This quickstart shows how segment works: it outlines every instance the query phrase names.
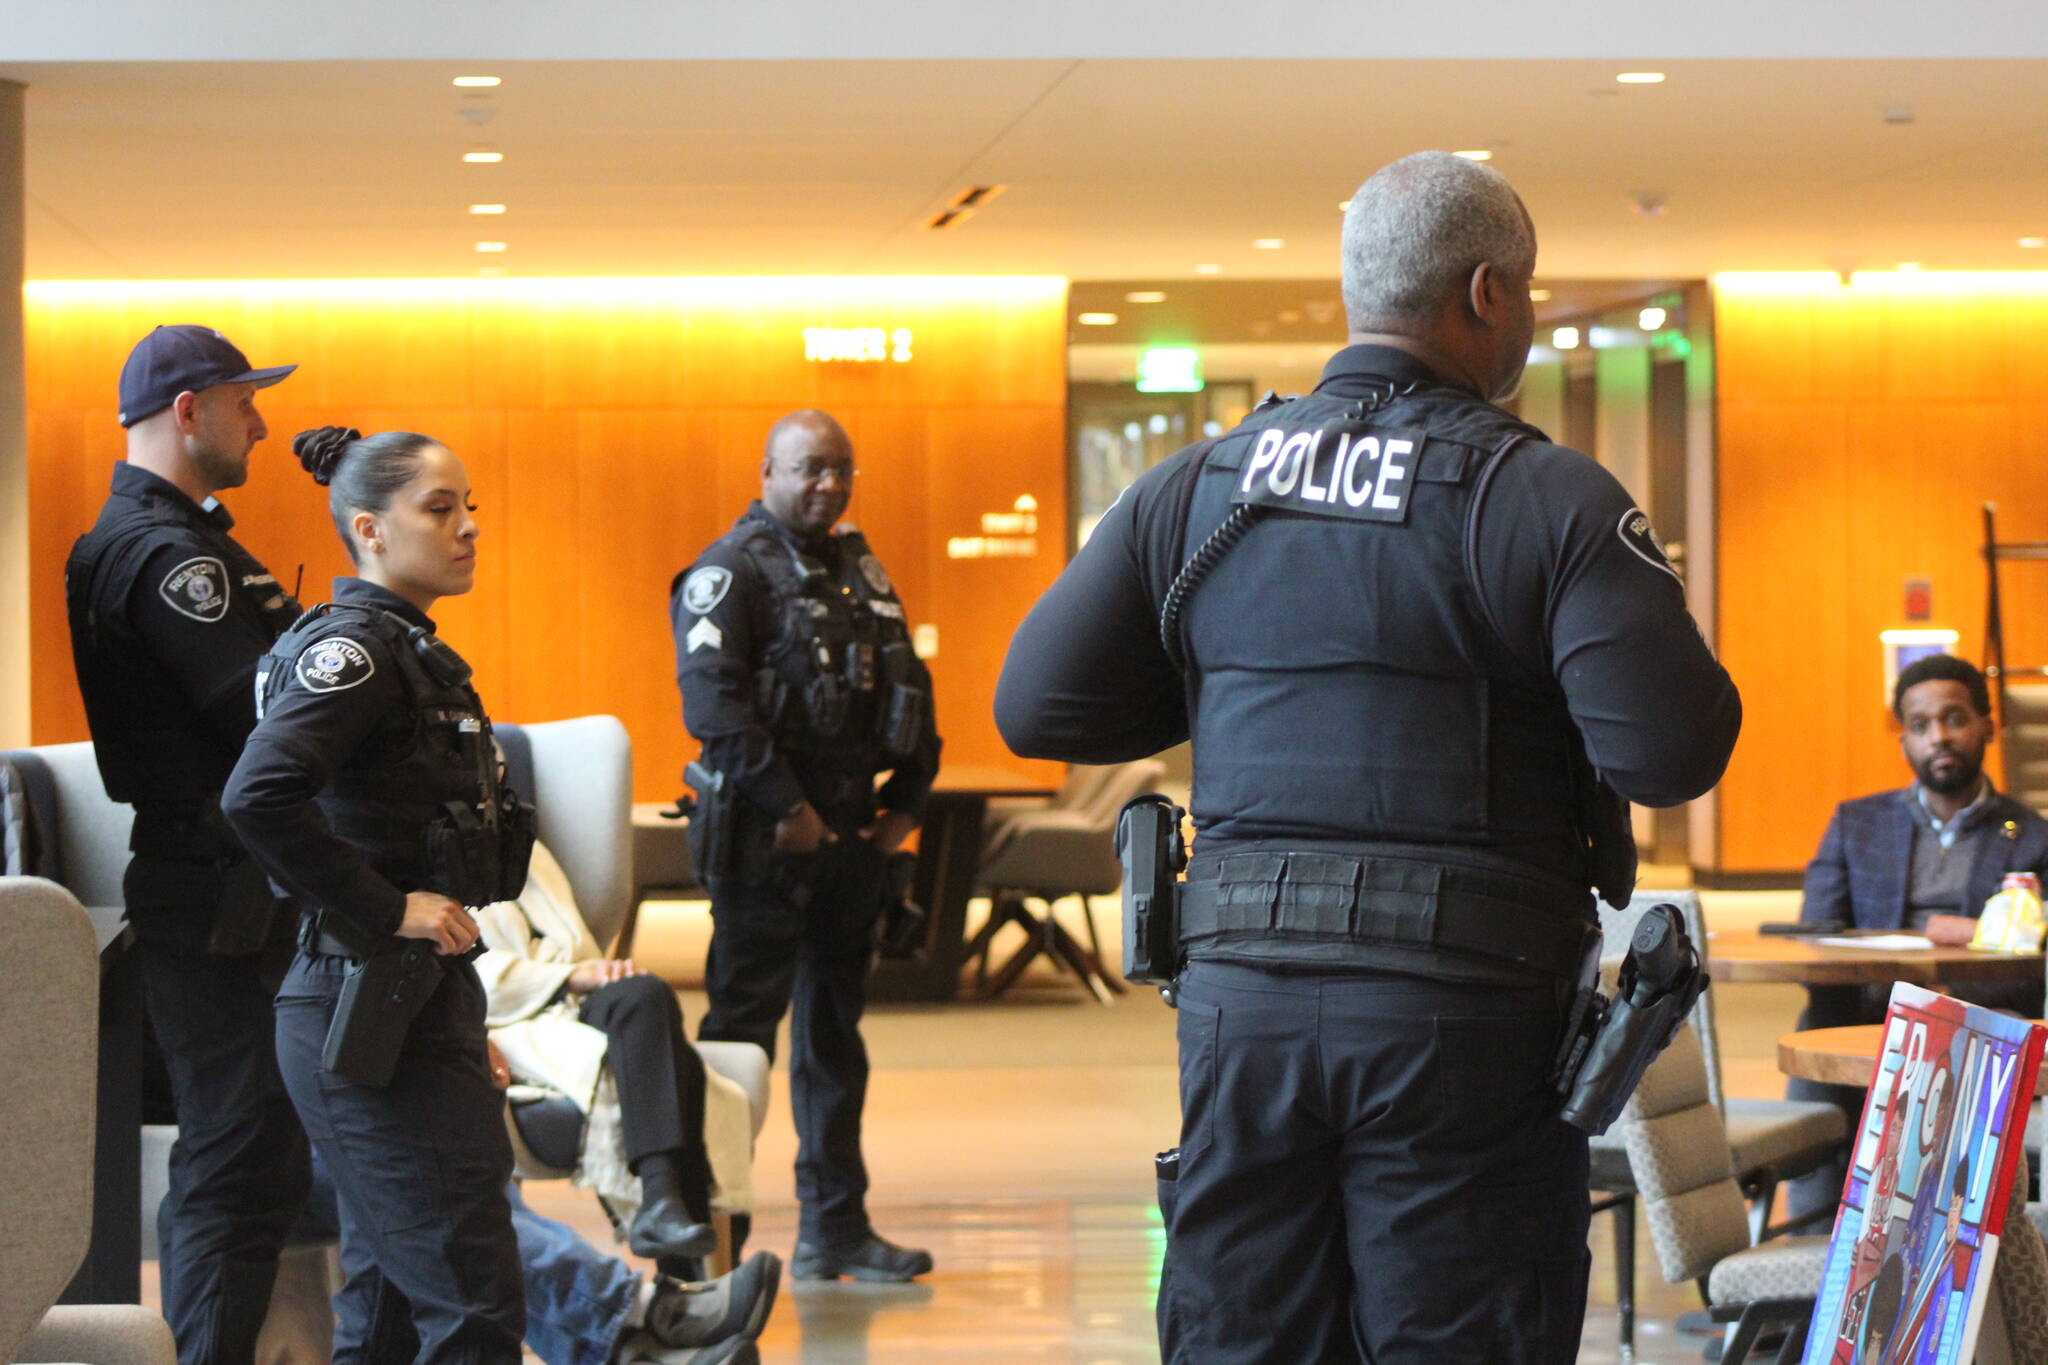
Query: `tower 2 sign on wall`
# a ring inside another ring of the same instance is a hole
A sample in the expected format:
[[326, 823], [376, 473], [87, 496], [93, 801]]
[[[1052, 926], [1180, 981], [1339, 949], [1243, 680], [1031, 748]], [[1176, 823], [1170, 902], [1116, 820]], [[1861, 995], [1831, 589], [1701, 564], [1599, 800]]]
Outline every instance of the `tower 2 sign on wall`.
[[815, 362], [883, 362], [908, 363], [912, 358], [913, 331], [907, 327], [889, 329], [877, 327], [851, 328], [807, 327], [803, 331], [806, 361]]

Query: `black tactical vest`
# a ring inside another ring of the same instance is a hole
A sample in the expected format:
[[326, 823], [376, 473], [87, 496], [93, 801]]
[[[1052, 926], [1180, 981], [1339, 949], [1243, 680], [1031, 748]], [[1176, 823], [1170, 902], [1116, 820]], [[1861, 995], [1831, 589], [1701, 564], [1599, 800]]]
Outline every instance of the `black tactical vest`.
[[386, 610], [347, 603], [327, 603], [309, 610], [277, 643], [262, 662], [256, 681], [258, 718], [294, 679], [296, 662], [308, 647], [337, 634], [375, 636], [396, 662], [409, 705], [391, 716], [333, 777], [317, 800], [332, 829], [394, 886], [437, 891], [465, 905], [478, 906], [517, 896], [523, 885], [534, 832], [532, 812], [501, 780], [490, 723], [470, 682], [470, 666], [434, 634]]
[[733, 532], [773, 595], [778, 632], [756, 677], [757, 705], [779, 747], [805, 770], [852, 774], [865, 780], [916, 751], [930, 703], [928, 692], [914, 684], [915, 660], [903, 608], [884, 569], [858, 530], [844, 530], [832, 536], [825, 556], [808, 554], [758, 519]]
[[[1263, 407], [1212, 446], [1189, 490], [1183, 558], [1207, 558], [1207, 572], [1179, 608], [1177, 643], [1185, 649], [1195, 778], [1191, 806], [1201, 834], [1190, 882], [1224, 882], [1202, 893], [1201, 935], [1286, 938], [1319, 945], [1302, 960], [1370, 965], [1384, 960], [1355, 941], [1403, 935], [1402, 920], [1428, 944], [1437, 908], [1459, 900], [1458, 932], [1478, 936], [1521, 904], [1552, 912], [1568, 931], [1526, 960], [1573, 964], [1576, 927], [1591, 919], [1573, 774], [1579, 743], [1559, 688], [1512, 658], [1473, 591], [1467, 517], [1490, 470], [1535, 430], [1457, 390], [1430, 389], [1385, 400], [1317, 395]], [[1275, 856], [1289, 850], [1343, 854], [1333, 863]]]
[[[259, 563], [224, 531], [162, 495], [119, 493], [110, 498], [93, 528], [75, 542], [65, 568], [66, 601], [76, 672], [105, 789], [112, 799], [152, 810], [195, 811], [212, 806], [238, 758], [238, 749], [208, 726], [150, 653], [128, 619], [128, 605], [145, 562], [167, 541], [181, 539], [180, 532], [197, 532], [228, 575], [229, 590], [223, 611], [253, 618], [265, 636], [273, 638], [298, 617], [300, 606]], [[185, 603], [180, 609], [205, 612], [205, 604]]]

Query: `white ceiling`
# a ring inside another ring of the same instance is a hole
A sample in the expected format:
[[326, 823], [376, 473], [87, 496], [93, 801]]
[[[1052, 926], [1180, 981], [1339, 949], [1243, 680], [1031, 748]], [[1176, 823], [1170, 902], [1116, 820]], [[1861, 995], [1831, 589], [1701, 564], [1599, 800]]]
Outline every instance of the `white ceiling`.
[[[1884, 268], [1911, 259], [1931, 270], [2048, 268], [2048, 252], [2019, 249], [2018, 236], [2048, 234], [2048, 61], [1670, 61], [1663, 86], [1617, 87], [1618, 61], [996, 61], [496, 62], [505, 84], [489, 99], [465, 101], [448, 81], [475, 63], [411, 62], [0, 64], [0, 74], [29, 82], [29, 275], [39, 279], [467, 276], [486, 264], [517, 275], [1020, 273], [1110, 280], [1185, 279], [1210, 262], [1228, 279], [1328, 277], [1334, 270], [1339, 201], [1377, 164], [1414, 148], [1490, 146], [1529, 204], [1542, 236], [1541, 274], [1588, 279], [1696, 277], [1724, 269]], [[1009, 190], [957, 230], [929, 234], [918, 225], [962, 188], [1000, 182]], [[504, 151], [502, 166], [465, 166], [458, 158], [475, 141]], [[473, 201], [508, 202], [504, 218], [469, 217]], [[1646, 217], [1632, 207], [1643, 193], [1662, 195], [1666, 211]], [[498, 258], [474, 253], [479, 238], [510, 243]], [[1883, 109], [1910, 109], [1911, 123], [1887, 124]], [[459, 116], [463, 107], [490, 112], [480, 127]]]

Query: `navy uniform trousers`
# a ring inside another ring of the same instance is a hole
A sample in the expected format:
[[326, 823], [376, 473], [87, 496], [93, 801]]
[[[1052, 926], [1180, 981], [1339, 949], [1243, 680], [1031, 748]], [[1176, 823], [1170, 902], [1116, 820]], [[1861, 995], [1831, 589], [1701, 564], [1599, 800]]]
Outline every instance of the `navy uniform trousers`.
[[519, 1365], [525, 1323], [521, 1267], [505, 1189], [512, 1173], [512, 1155], [503, 1120], [503, 1100], [488, 1075], [484, 993], [471, 965], [444, 963], [441, 981], [410, 1027], [390, 1086], [378, 1089], [335, 1075], [321, 1065], [322, 1048], [351, 959], [300, 951], [277, 998], [276, 1049], [281, 1070], [308, 1137], [338, 1193], [345, 1284], [335, 1299], [337, 1321], [333, 1358], [336, 1365], [390, 1365], [409, 1360], [431, 1365]]
[[714, 932], [706, 967], [709, 1008], [699, 1030], [700, 1039], [755, 1042], [774, 1057], [777, 1028], [785, 1010], [791, 1011], [790, 1079], [794, 1122], [799, 1139], [796, 1173], [801, 1240], [837, 1244], [860, 1239], [872, 1230], [863, 1204], [869, 1181], [861, 1152], [861, 1120], [869, 1074], [868, 1056], [859, 1029], [874, 948], [884, 861], [873, 845], [832, 821], [841, 838], [810, 855], [774, 854], [764, 875], [724, 881], [712, 887]]
[[1566, 1013], [1558, 989], [1464, 985], [1390, 974], [1293, 973], [1197, 960], [1180, 976], [1178, 1023], [1183, 1121], [1178, 1178], [1159, 1182], [1169, 1241], [1158, 1304], [1163, 1352], [1168, 1365], [1297, 1365], [1368, 1361], [1380, 1365], [1569, 1365], [1579, 1346], [1589, 1264], [1587, 1139], [1561, 1122], [1548, 1076]]
[[187, 862], [137, 855], [124, 875], [124, 889], [149, 1015], [169, 1073], [179, 1132], [170, 1156], [168, 1189], [158, 1212], [163, 1306], [184, 1364], [251, 1361], [268, 1308], [280, 1253], [305, 1201], [311, 1176], [307, 1142], [279, 1076], [273, 1037], [272, 999], [290, 944], [288, 917], [280, 914], [272, 953], [242, 957], [215, 956], [208, 947], [222, 876], [211, 862]]

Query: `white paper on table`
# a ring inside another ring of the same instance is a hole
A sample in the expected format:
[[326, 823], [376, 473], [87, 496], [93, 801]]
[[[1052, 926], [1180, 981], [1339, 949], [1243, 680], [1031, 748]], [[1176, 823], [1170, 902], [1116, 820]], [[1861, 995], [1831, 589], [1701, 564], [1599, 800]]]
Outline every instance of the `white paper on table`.
[[1930, 938], [1922, 936], [1900, 933], [1863, 936], [1839, 936], [1817, 937], [1809, 940], [1815, 944], [1836, 947], [1885, 951], [1924, 951], [1935, 947]]

